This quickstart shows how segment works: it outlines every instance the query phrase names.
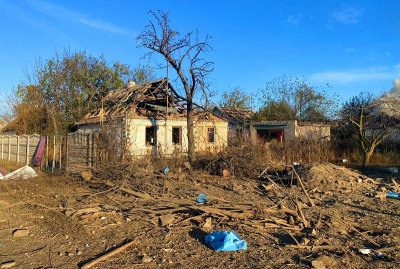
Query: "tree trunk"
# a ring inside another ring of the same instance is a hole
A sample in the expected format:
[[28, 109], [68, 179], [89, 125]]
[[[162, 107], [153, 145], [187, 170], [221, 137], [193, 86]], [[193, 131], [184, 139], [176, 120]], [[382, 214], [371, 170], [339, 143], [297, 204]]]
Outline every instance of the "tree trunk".
[[188, 140], [188, 158], [190, 163], [193, 164], [195, 160], [195, 150], [194, 131], [194, 117], [193, 104], [192, 100], [188, 100], [187, 103], [187, 128], [188, 134], [187, 132]]
[[370, 160], [371, 157], [374, 151], [375, 147], [376, 146], [372, 146], [366, 151], [364, 151], [363, 161], [362, 166], [362, 168], [364, 168], [369, 164]]

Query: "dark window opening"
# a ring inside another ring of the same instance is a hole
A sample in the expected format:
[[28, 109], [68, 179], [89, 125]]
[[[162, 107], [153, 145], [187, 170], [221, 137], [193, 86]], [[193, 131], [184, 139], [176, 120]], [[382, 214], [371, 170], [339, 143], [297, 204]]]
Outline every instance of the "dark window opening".
[[146, 127], [146, 135], [145, 133], [146, 139], [146, 144], [152, 145], [156, 145], [156, 127], [154, 126], [150, 126], [152, 127]]
[[284, 130], [280, 129], [272, 129], [268, 130], [257, 130], [257, 137], [263, 141], [264, 142], [276, 141], [279, 142], [284, 142]]
[[172, 143], [175, 144], [182, 144], [182, 128], [180, 127], [172, 127]]
[[210, 143], [214, 143], [215, 141], [215, 128], [208, 128], [208, 142]]

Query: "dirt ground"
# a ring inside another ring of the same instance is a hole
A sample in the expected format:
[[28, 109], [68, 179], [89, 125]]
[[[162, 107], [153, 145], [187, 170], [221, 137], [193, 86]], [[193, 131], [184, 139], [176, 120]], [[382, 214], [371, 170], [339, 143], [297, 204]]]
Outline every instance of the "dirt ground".
[[[398, 175], [370, 178], [350, 169], [328, 163], [317, 163], [296, 168], [301, 180], [291, 171], [267, 172], [265, 177], [257, 179], [236, 178], [232, 176], [212, 176], [201, 172], [172, 169], [168, 175], [146, 169], [120, 168], [120, 180], [113, 179], [107, 174], [100, 175], [93, 172], [93, 179], [83, 179], [79, 176], [42, 176], [28, 180], [0, 181], [0, 263], [5, 269], [8, 262], [15, 262], [14, 268], [78, 268], [98, 257], [115, 249], [127, 242], [134, 241], [133, 246], [99, 263], [91, 268], [335, 268], [400, 268], [400, 200], [385, 198], [386, 191], [400, 191], [392, 179], [399, 181]], [[247, 242], [248, 249], [234, 252], [216, 252], [204, 244], [204, 236], [215, 230], [233, 230]], [[208, 195], [207, 204], [198, 204], [195, 200], [200, 192]], [[371, 249], [370, 254], [362, 254], [359, 249]], [[205, 225], [207, 218], [211, 223], [211, 227]]]

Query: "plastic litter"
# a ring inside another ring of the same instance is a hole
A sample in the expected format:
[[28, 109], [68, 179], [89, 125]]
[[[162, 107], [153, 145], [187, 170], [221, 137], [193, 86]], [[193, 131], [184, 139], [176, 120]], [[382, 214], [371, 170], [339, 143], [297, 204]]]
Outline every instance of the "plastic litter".
[[400, 201], [400, 193], [396, 192], [388, 192], [386, 195], [387, 198], [399, 199]]
[[0, 180], [9, 180], [28, 179], [33, 178], [38, 176], [38, 175], [33, 168], [27, 165], [14, 171], [10, 173], [5, 176], [0, 176]]
[[247, 244], [245, 240], [243, 240], [232, 230], [231, 232], [225, 231], [215, 231], [205, 236], [205, 243], [211, 248], [216, 251], [228, 251], [247, 250]]
[[385, 255], [382, 253], [378, 251], [371, 249], [359, 249], [359, 252], [362, 254], [366, 255], [373, 254], [378, 258], [385, 258]]
[[196, 200], [197, 203], [205, 203], [207, 200], [208, 196], [206, 194], [200, 193], [202, 194], [199, 194], [197, 199]]
[[170, 168], [169, 167], [165, 167], [164, 169], [163, 167], [163, 173], [164, 175], [168, 175], [169, 171], [170, 173]]
[[360, 253], [365, 254], [363, 255], [367, 255], [371, 253], [371, 249], [359, 249]]

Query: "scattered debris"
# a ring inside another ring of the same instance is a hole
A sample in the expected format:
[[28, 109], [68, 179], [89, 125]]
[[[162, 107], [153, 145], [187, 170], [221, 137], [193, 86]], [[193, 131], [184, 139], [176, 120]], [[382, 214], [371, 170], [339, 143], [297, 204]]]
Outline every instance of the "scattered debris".
[[25, 229], [17, 229], [13, 230], [12, 234], [13, 236], [18, 238], [23, 237], [25, 237], [29, 235], [29, 230]]
[[197, 203], [201, 203], [202, 204], [206, 202], [208, 197], [206, 194], [202, 193], [200, 194], [199, 194], [197, 199], [196, 200]]
[[[259, 178], [235, 177], [222, 178], [216, 169], [217, 175], [211, 175], [195, 169], [190, 173], [180, 164], [168, 164], [171, 169], [167, 176], [162, 173], [167, 163], [163, 162], [158, 165], [134, 166], [119, 164], [109, 167], [91, 167], [92, 178], [88, 180], [63, 180], [41, 176], [36, 181], [2, 181], [3, 189], [7, 190], [0, 198], [0, 213], [8, 217], [4, 220], [0, 218], [1, 231], [7, 230], [9, 218], [12, 226], [28, 228], [38, 226], [37, 233], [29, 234], [29, 240], [24, 240], [24, 251], [34, 251], [34, 255], [12, 255], [22, 240], [10, 240], [10, 246], [0, 245], [2, 254], [15, 259], [20, 266], [28, 264], [39, 267], [42, 261], [48, 259], [48, 252], [36, 250], [37, 245], [46, 240], [51, 241], [52, 264], [76, 265], [80, 260], [82, 267], [117, 249], [118, 244], [130, 234], [137, 236], [135, 247], [112, 258], [106, 258], [92, 267], [112, 268], [138, 265], [144, 267], [159, 266], [165, 268], [180, 264], [193, 264], [192, 268], [219, 267], [220, 259], [203, 259], [209, 251], [197, 241], [204, 239], [206, 245], [219, 251], [237, 250], [251, 242], [252, 251], [244, 252], [234, 255], [238, 267], [264, 268], [269, 267], [284, 268], [306, 262], [314, 268], [329, 268], [337, 266], [360, 268], [371, 267], [378, 268], [395, 267], [400, 258], [398, 254], [400, 232], [397, 221], [398, 213], [396, 200], [379, 201], [365, 196], [366, 192], [374, 194], [378, 191], [386, 194], [396, 189], [390, 180], [374, 180], [353, 170], [328, 163], [304, 164], [295, 167], [287, 166], [281, 170], [266, 169]], [[224, 238], [218, 236], [232, 230], [237, 231], [248, 243], [232, 232]], [[362, 254], [361, 248], [373, 247], [369, 254]], [[21, 194], [25, 200], [10, 207]], [[203, 203], [196, 203], [197, 198], [203, 198]], [[221, 231], [216, 236], [212, 231]], [[42, 248], [50, 246], [46, 243]]]
[[0, 179], [7, 180], [13, 180], [28, 179], [33, 178], [38, 176], [34, 169], [27, 165], [7, 174], [6, 176], [1, 176]]
[[80, 268], [83, 269], [88, 269], [103, 261], [108, 259], [113, 256], [121, 252], [134, 245], [135, 243], [136, 242], [132, 240], [127, 243], [123, 244], [123, 245], [118, 247], [111, 251], [106, 253], [91, 261], [82, 265]]
[[373, 251], [370, 249], [359, 249], [359, 252], [362, 254], [367, 255], [371, 253]]
[[399, 199], [400, 201], [400, 193], [394, 192], [388, 192], [386, 195], [386, 197], [394, 199]]
[[223, 169], [222, 172], [222, 176], [225, 177], [230, 177], [231, 175], [231, 174], [227, 169]]
[[167, 226], [174, 223], [175, 219], [175, 215], [171, 214], [166, 214], [168, 215], [163, 215], [159, 217], [160, 222], [162, 226]]
[[81, 176], [84, 180], [89, 181], [93, 178], [93, 175], [91, 171], [89, 170], [85, 170], [81, 172]]
[[168, 167], [164, 167], [162, 172], [163, 172], [164, 175], [168, 175], [169, 171], [170, 173], [170, 168]]
[[247, 250], [247, 245], [246, 241], [242, 240], [233, 230], [231, 232], [225, 231], [216, 231], [210, 234], [206, 235], [205, 239], [205, 243], [211, 248], [214, 250], [219, 251], [228, 251]]
[[15, 266], [16, 266], [16, 262], [12, 260], [11, 261], [7, 261], [0, 264], [0, 268], [2, 269], [11, 268]]
[[207, 217], [203, 226], [203, 228], [211, 228], [212, 226], [212, 219], [213, 218], [209, 217], [208, 218]]
[[146, 254], [143, 254], [142, 257], [142, 263], [151, 263], [153, 260], [151, 257]]

